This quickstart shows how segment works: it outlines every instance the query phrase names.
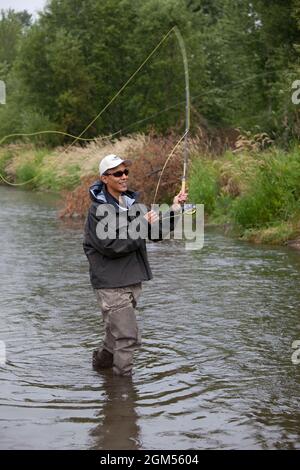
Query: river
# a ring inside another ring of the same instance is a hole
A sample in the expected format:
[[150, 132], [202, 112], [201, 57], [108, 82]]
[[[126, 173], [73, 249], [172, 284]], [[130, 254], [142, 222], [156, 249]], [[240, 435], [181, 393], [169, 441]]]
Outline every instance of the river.
[[135, 356], [135, 373], [132, 380], [114, 377], [108, 372], [99, 374], [91, 369], [91, 353], [101, 340], [103, 327], [96, 299], [89, 283], [88, 265], [82, 249], [82, 229], [58, 220], [56, 197], [1, 186], [0, 191], [0, 271], [1, 287], [0, 310], [0, 342], [6, 349], [6, 363], [0, 364], [0, 449], [300, 449], [300, 365], [292, 362], [292, 343], [300, 338], [300, 253], [287, 248], [256, 246], [226, 237], [213, 230], [206, 230], [204, 247], [198, 251], [186, 251], [181, 241], [171, 241], [148, 244], [149, 256], [155, 278], [144, 285], [137, 312], [144, 342]]

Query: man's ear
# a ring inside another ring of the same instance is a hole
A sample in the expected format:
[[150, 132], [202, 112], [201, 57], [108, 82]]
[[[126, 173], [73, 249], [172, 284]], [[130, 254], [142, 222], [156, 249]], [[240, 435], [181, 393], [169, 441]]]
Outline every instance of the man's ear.
[[101, 183], [102, 181], [105, 185], [107, 182], [107, 178], [109, 178], [105, 175], [104, 175], [100, 176]]

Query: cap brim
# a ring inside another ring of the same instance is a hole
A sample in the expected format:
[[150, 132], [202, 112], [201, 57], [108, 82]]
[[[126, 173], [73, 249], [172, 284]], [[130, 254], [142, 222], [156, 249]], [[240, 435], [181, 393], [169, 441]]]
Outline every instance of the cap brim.
[[[127, 167], [131, 165], [132, 163], [132, 161], [128, 159], [122, 160], [121, 158], [118, 162], [117, 160], [113, 166], [109, 166], [109, 168], [104, 169], [102, 172], [100, 171], [100, 176], [104, 175], [107, 171], [113, 169], [122, 164], [123, 164]], [[100, 170], [101, 166], [101, 162], [100, 161], [99, 170]]]

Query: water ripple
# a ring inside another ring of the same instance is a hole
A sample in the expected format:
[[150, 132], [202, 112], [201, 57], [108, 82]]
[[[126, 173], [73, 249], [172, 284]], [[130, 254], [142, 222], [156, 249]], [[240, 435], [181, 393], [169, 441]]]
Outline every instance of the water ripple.
[[66, 226], [57, 220], [55, 201], [49, 196], [0, 187], [0, 238], [1, 313], [0, 338], [7, 345], [7, 364], [0, 367], [1, 394], [0, 448], [19, 449], [55, 448], [126, 449], [233, 449], [300, 449], [299, 417], [300, 367], [291, 363], [292, 342], [300, 337], [298, 317], [300, 296], [300, 254], [281, 248], [258, 247], [226, 238], [214, 231], [207, 231], [204, 248], [200, 252], [186, 251], [180, 241], [147, 245], [155, 278], [149, 283], [145, 283], [138, 312], [144, 342], [135, 357], [135, 374], [132, 382], [113, 377], [110, 370], [100, 375], [91, 369], [91, 354], [103, 335], [103, 326], [95, 297], [89, 284], [87, 263], [82, 251], [82, 229], [70, 225]]

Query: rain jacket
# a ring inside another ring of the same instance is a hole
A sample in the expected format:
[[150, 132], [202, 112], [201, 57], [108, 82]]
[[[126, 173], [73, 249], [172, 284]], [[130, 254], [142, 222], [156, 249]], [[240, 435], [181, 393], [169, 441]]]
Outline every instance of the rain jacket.
[[[97, 225], [105, 220], [102, 215], [97, 215], [97, 210], [100, 205], [106, 205], [100, 209], [107, 208], [118, 216], [122, 210], [117, 201], [111, 194], [106, 191], [105, 185], [101, 182], [96, 182], [90, 187], [89, 191], [92, 202], [87, 217], [85, 225], [83, 248], [89, 262], [90, 270], [90, 280], [94, 289], [124, 287], [152, 279], [152, 274], [148, 260], [146, 248], [146, 240], [142, 238], [133, 239], [129, 237], [125, 239], [120, 238], [121, 231], [128, 229], [121, 226], [120, 231], [116, 231], [116, 237], [107, 238], [97, 237]], [[137, 202], [138, 193], [130, 191], [126, 191], [122, 196], [128, 210], [131, 206]], [[174, 230], [174, 213], [170, 211], [170, 229]], [[157, 241], [163, 239], [161, 231], [159, 237], [152, 241]], [[127, 223], [132, 221], [129, 215], [126, 214]], [[149, 229], [151, 225], [145, 220], [145, 223]]]

